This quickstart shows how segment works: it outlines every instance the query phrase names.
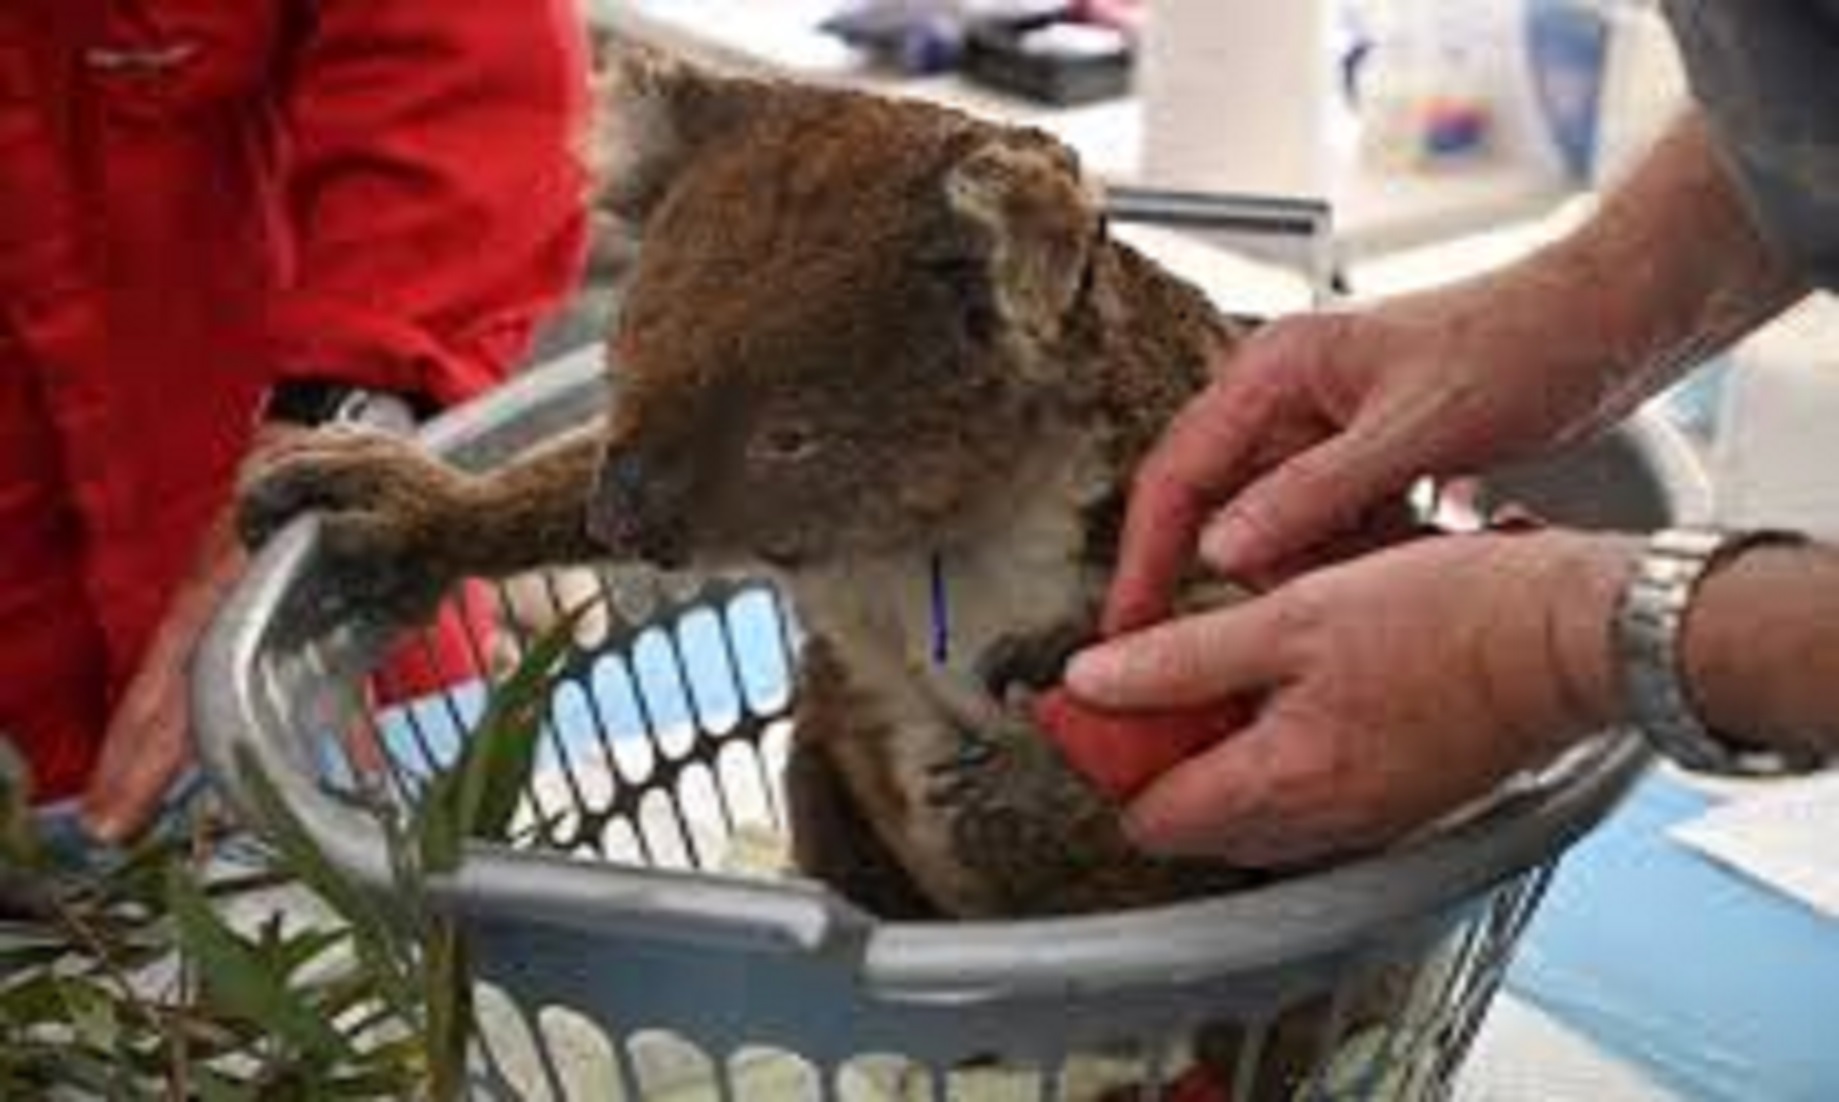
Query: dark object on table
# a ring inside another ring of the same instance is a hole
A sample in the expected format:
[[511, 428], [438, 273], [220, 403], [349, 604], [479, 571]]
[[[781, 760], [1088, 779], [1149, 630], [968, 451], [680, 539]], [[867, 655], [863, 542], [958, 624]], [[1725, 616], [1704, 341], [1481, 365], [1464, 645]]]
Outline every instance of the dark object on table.
[[966, 40], [963, 64], [965, 75], [974, 81], [1037, 100], [1063, 106], [1089, 103], [1126, 95], [1130, 88], [1133, 53], [1130, 37], [1116, 28], [1094, 24], [1057, 20], [1033, 23], [998, 22], [971, 26]]

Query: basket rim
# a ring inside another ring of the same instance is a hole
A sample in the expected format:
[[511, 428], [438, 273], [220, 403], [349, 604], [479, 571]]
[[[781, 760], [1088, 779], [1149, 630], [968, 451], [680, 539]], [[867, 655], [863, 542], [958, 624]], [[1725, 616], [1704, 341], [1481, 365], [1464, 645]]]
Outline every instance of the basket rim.
[[[537, 923], [612, 934], [633, 933], [718, 948], [807, 954], [848, 969], [861, 986], [883, 997], [935, 1001], [1009, 995], [1096, 993], [1252, 974], [1359, 953], [1372, 946], [1376, 931], [1402, 929], [1472, 905], [1488, 889], [1555, 862], [1571, 843], [1605, 817], [1652, 759], [1639, 738], [1613, 731], [1572, 750], [1537, 786], [1510, 795], [1469, 821], [1393, 850], [1230, 895], [1111, 914], [1006, 921], [902, 922], [873, 919], [816, 883], [753, 881], [599, 864], [474, 843], [455, 875], [431, 884], [438, 903], [469, 920], [485, 923]], [[377, 891], [392, 890], [382, 831], [372, 820], [320, 790], [257, 692], [255, 665], [273, 630], [273, 613], [318, 561], [319, 522], [309, 516], [293, 523], [260, 551], [208, 630], [193, 672], [194, 716], [205, 767], [232, 802], [248, 810], [242, 764], [257, 762], [336, 867]], [[419, 439], [435, 453], [462, 463], [503, 452], [512, 426], [578, 421], [604, 404], [607, 389], [599, 351], [585, 348], [523, 375], [486, 398], [453, 411], [426, 427]], [[1700, 515], [1709, 496], [1701, 468], [1679, 432], [1648, 409], [1621, 428], [1658, 472], [1675, 515]]]

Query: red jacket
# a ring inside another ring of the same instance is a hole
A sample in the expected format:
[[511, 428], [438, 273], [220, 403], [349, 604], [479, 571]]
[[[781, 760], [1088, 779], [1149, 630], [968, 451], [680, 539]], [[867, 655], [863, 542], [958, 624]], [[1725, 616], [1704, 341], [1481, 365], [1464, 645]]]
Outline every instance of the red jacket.
[[564, 0], [0, 0], [0, 730], [25, 746], [46, 796], [72, 791], [87, 774], [110, 704], [124, 686], [246, 449], [257, 396], [282, 375], [329, 377], [455, 402], [493, 383], [524, 350], [534, 323], [573, 283], [583, 246], [582, 177], [573, 157], [582, 121], [585, 58], [579, 22]]

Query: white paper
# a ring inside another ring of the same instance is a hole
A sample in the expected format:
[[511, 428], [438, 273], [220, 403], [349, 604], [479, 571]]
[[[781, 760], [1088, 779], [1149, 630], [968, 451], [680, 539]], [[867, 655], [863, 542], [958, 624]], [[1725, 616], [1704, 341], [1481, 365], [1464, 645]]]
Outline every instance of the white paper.
[[1701, 816], [1672, 828], [1671, 836], [1717, 861], [1807, 905], [1828, 918], [1839, 920], [1839, 772], [1827, 772], [1805, 780], [1779, 781], [1771, 788], [1726, 802]]

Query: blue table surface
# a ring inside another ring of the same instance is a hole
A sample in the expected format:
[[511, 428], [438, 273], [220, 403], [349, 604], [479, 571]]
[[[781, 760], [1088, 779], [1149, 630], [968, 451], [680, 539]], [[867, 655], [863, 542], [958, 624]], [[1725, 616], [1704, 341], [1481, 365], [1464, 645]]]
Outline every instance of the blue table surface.
[[1725, 868], [1668, 837], [1667, 829], [1711, 807], [1712, 799], [1664, 774], [1653, 774], [1605, 825], [1573, 851], [1526, 936], [1507, 980], [1509, 990], [1556, 1016], [1610, 1053], [1646, 1070], [1656, 1082], [1693, 1102], [1831, 1102], [1839, 1098], [1839, 923]]

